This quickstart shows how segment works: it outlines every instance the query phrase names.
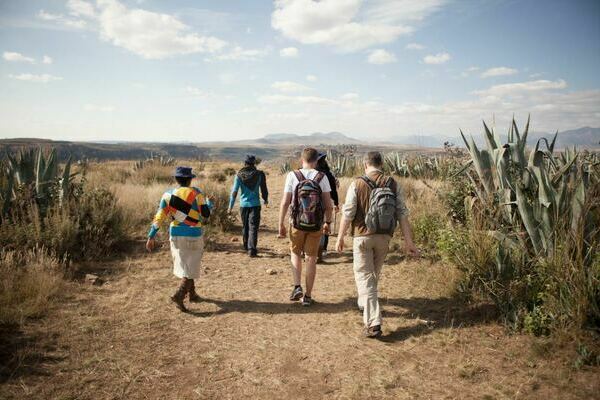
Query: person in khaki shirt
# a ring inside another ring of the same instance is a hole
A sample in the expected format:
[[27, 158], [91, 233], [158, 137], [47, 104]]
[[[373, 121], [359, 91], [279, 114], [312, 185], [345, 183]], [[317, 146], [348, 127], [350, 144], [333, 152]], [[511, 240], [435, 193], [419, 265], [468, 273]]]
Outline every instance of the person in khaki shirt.
[[[382, 336], [381, 326], [382, 322], [380, 306], [378, 300], [378, 283], [384, 261], [389, 249], [389, 245], [392, 235], [372, 233], [367, 228], [365, 220], [368, 211], [371, 188], [363, 178], [358, 178], [353, 181], [348, 189], [342, 215], [337, 244], [337, 251], [342, 252], [345, 246], [344, 239], [349, 226], [352, 228], [353, 242], [353, 267], [358, 293], [358, 307], [363, 310], [364, 332], [365, 336], [374, 338]], [[387, 182], [392, 191], [396, 194], [396, 219], [399, 223], [404, 237], [405, 250], [411, 256], [419, 256], [419, 251], [413, 242], [412, 231], [408, 218], [408, 212], [400, 185], [393, 178], [385, 176], [383, 172], [383, 158], [379, 152], [369, 152], [365, 158], [365, 176], [379, 187], [383, 187]]]

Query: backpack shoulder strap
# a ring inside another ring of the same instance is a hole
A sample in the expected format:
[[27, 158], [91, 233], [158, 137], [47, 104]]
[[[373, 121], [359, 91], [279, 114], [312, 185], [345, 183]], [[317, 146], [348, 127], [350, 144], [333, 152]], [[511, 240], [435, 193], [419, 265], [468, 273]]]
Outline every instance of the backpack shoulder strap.
[[377, 186], [375, 182], [366, 175], [362, 175], [364, 176], [360, 176], [359, 179], [363, 180], [370, 188], [372, 190], [376, 188]]
[[324, 173], [319, 171], [313, 180], [318, 183], [320, 183], [320, 182], [323, 178], [325, 176]]
[[389, 188], [392, 189], [394, 188], [395, 181], [392, 176], [388, 176], [386, 179], [386, 180], [383, 187]]
[[299, 170], [294, 170], [293, 172], [298, 181], [301, 182], [305, 180], [305, 178], [301, 171]]

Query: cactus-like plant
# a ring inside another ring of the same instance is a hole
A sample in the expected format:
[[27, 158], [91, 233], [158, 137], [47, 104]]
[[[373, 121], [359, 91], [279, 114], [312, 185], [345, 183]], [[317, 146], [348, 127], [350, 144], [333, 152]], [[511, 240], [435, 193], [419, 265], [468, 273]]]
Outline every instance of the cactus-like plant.
[[7, 165], [5, 169], [6, 177], [6, 186], [3, 188], [1, 197], [2, 201], [2, 211], [4, 215], [8, 210], [16, 188], [23, 186], [31, 187], [35, 199], [39, 204], [47, 206], [52, 202], [53, 195], [58, 192], [60, 204], [62, 204], [62, 199], [69, 196], [74, 178], [78, 173], [71, 174], [71, 158], [69, 158], [62, 171], [63, 172], [59, 172], [59, 163], [56, 149], [52, 148], [46, 155], [41, 148], [36, 149], [23, 150], [18, 154], [14, 155], [7, 153]]
[[471, 136], [468, 138], [460, 131], [472, 160], [472, 170], [467, 168], [466, 175], [476, 184], [477, 190], [476, 200], [496, 205], [502, 212], [494, 216], [494, 224], [498, 229], [510, 227], [516, 231], [523, 227], [527, 234], [526, 240], [520, 239], [512, 232], [502, 232], [501, 238], [515, 244], [522, 243], [532, 256], [546, 256], [551, 255], [557, 243], [555, 235], [559, 228], [559, 224], [567, 215], [570, 219], [570, 225], [575, 229], [579, 224], [588, 186], [591, 166], [588, 162], [578, 162], [579, 154], [575, 149], [567, 149], [557, 157], [554, 155], [557, 133], [549, 143], [546, 139], [540, 139], [530, 151], [526, 147], [529, 125], [529, 120], [521, 133], [513, 119], [509, 130], [507, 143], [502, 144], [494, 128], [490, 129], [484, 121], [484, 131], [487, 148], [480, 150]]

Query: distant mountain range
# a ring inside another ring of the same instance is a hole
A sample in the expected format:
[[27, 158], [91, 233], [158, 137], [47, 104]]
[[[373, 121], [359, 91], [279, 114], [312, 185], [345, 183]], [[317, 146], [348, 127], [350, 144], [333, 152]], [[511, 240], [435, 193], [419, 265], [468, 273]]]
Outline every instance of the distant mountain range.
[[[339, 132], [331, 132], [325, 133], [317, 132], [305, 135], [285, 133], [270, 134], [258, 139], [244, 140], [229, 142], [214, 142], [210, 144], [259, 146], [263, 145], [280, 146], [289, 146], [310, 145], [314, 146], [347, 144], [354, 145], [381, 145], [424, 148], [442, 148], [445, 142], [450, 142], [458, 146], [464, 146], [461, 136], [427, 135], [417, 135], [399, 136], [385, 139], [361, 140], [354, 138]], [[574, 145], [587, 148], [600, 147], [600, 128], [583, 127], [576, 129], [559, 132], [557, 140], [557, 148], [562, 148]], [[528, 137], [528, 144], [533, 145], [541, 138], [546, 137], [549, 141], [553, 139], [554, 133], [531, 132]], [[474, 138], [477, 143], [484, 143], [483, 134], [474, 134]], [[501, 134], [502, 140], [506, 140], [506, 134]]]
[[[563, 131], [558, 133], [556, 148], [570, 147], [574, 145], [578, 147], [593, 148], [600, 147], [600, 128], [583, 127], [581, 128]], [[442, 147], [445, 141], [453, 143], [458, 146], [464, 146], [463, 139], [459, 136], [452, 137], [446, 136], [422, 135], [411, 135], [393, 138], [388, 140], [390, 143], [397, 144], [436, 148]], [[533, 146], [541, 138], [545, 138], [550, 142], [554, 136], [554, 133], [530, 132], [528, 136], [528, 144]], [[482, 132], [481, 134], [472, 134], [477, 144], [483, 144], [485, 140]], [[502, 140], [506, 140], [506, 134], [500, 134]]]
[[[252, 153], [264, 159], [271, 159], [290, 154], [307, 145], [319, 148], [338, 145], [356, 145], [362, 151], [372, 150], [389, 151], [418, 151], [440, 149], [446, 140], [458, 146], [464, 146], [462, 138], [426, 135], [401, 136], [385, 140], [359, 140], [338, 132], [318, 133], [302, 135], [284, 133], [270, 134], [258, 139], [226, 142], [198, 143], [158, 143], [114, 142], [80, 142], [58, 141], [31, 138], [7, 139], [0, 139], [0, 160], [8, 153], [15, 152], [22, 148], [39, 147], [57, 147], [59, 158], [63, 160], [71, 156], [75, 159], [85, 158], [98, 160], [119, 159], [139, 159], [147, 157], [151, 154], [167, 154], [180, 159], [211, 159], [240, 160], [248, 153]], [[580, 148], [600, 148], [600, 128], [583, 127], [558, 133], [557, 149], [575, 145]], [[552, 139], [553, 134], [532, 132], [528, 138], [529, 146], [533, 145], [541, 138]], [[476, 142], [483, 144], [484, 140], [483, 135], [474, 135]]]

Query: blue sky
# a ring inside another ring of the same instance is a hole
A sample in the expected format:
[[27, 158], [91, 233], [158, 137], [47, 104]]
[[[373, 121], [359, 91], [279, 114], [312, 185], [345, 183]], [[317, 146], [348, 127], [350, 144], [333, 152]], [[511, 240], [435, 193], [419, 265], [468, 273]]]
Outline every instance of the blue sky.
[[197, 141], [253, 138], [276, 132], [302, 133], [338, 131], [363, 139], [419, 134], [456, 136], [459, 128], [474, 133], [481, 131], [481, 120], [495, 118], [498, 129], [504, 131], [513, 114], [522, 122], [530, 112], [534, 131], [554, 131], [600, 124], [600, 2], [579, 0], [327, 0], [235, 1], [81, 0], [15, 1], [0, 0], [0, 137], [35, 137], [72, 140]]

